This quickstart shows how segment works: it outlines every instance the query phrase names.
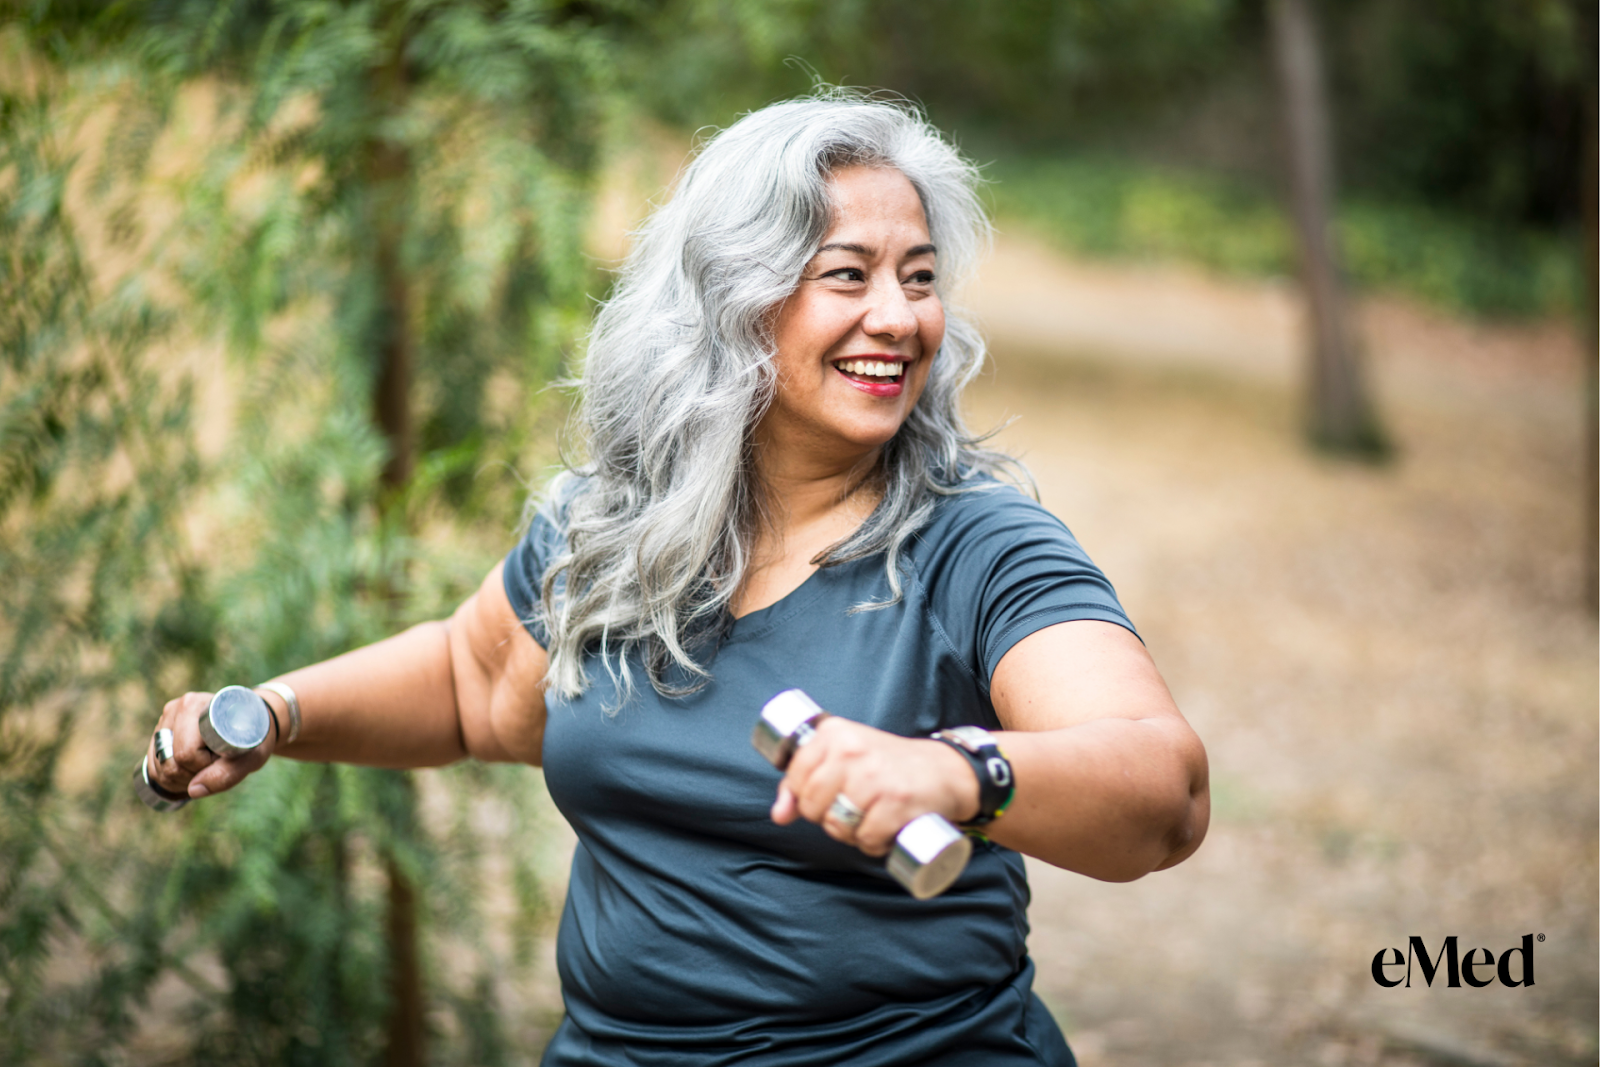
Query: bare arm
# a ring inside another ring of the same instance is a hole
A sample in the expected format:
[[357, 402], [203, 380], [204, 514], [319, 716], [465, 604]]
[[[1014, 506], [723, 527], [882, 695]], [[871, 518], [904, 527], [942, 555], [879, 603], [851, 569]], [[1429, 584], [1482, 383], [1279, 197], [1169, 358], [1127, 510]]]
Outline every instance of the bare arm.
[[[1106, 880], [1126, 881], [1179, 862], [1198, 848], [1209, 819], [1208, 769], [1202, 744], [1180, 714], [1144, 648], [1130, 632], [1113, 624], [1086, 620], [1049, 626], [1016, 644], [1001, 661], [992, 679], [991, 696], [1005, 730], [996, 737], [1014, 769], [1017, 792], [1005, 815], [986, 829], [993, 840], [1061, 867]], [[802, 816], [822, 824], [828, 834], [876, 855], [886, 852], [897, 830], [915, 816], [934, 810], [959, 823], [976, 815], [979, 790], [968, 761], [941, 742], [897, 737], [842, 719], [829, 719], [792, 761], [772, 813], [780, 823]], [[853, 831], [826, 814], [840, 791], [866, 811], [861, 824]]]
[[1110, 622], [1082, 621], [1047, 627], [1016, 644], [999, 663], [991, 682], [991, 697], [1005, 730], [996, 736], [1014, 770], [1017, 786], [1012, 806], [989, 829], [992, 840], [1051, 863], [1105, 880], [1124, 881], [1176, 864], [1200, 847], [1209, 819], [1208, 767], [1202, 743], [1179, 711], [1143, 645], [1127, 630]]
[[[200, 745], [197, 722], [210, 694], [191, 693], [165, 705], [160, 725], [174, 730], [175, 760], [161, 767], [151, 752], [151, 771], [164, 787], [199, 797], [231, 788], [275, 754], [297, 759], [391, 767], [438, 766], [469, 756], [483, 760], [540, 762], [544, 720], [543, 680], [548, 658], [511, 611], [498, 566], [448, 620], [423, 623], [390, 638], [279, 677], [297, 693], [303, 715], [302, 733], [292, 746], [270, 734], [260, 750], [236, 759], [216, 759]], [[287, 707], [277, 693], [260, 691], [287, 729]]]

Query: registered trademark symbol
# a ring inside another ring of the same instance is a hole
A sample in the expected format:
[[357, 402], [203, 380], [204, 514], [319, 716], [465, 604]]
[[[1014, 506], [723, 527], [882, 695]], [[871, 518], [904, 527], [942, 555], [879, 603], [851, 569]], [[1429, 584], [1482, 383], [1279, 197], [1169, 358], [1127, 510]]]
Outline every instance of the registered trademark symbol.
[[1540, 942], [1544, 942], [1546, 939], [1546, 935], [1543, 933], [1539, 933], [1537, 936], [1537, 940]]

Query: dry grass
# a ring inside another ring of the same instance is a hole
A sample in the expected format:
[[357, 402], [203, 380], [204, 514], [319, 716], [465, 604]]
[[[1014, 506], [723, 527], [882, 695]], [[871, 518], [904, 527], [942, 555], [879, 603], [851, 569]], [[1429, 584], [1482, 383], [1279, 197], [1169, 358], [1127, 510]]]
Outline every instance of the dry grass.
[[[1030, 462], [1044, 497], [1112, 576], [1183, 708], [1209, 746], [1216, 810], [1207, 844], [1187, 864], [1130, 885], [1107, 885], [1034, 864], [1033, 939], [1042, 992], [1088, 1067], [1129, 1064], [1594, 1063], [1596, 1052], [1596, 626], [1580, 597], [1579, 426], [1575, 392], [1542, 374], [1521, 384], [1498, 367], [1493, 389], [1458, 367], [1461, 389], [1392, 389], [1388, 411], [1401, 456], [1384, 468], [1321, 459], [1298, 446], [1293, 398], [1280, 386], [1004, 349], [970, 399], [976, 423], [1016, 417], [1001, 439]], [[1377, 988], [1368, 971], [1373, 954], [1415, 935], [1504, 951], [1529, 932], [1542, 934], [1534, 989]], [[1380, 367], [1391, 381], [1414, 381], [1405, 367]]]

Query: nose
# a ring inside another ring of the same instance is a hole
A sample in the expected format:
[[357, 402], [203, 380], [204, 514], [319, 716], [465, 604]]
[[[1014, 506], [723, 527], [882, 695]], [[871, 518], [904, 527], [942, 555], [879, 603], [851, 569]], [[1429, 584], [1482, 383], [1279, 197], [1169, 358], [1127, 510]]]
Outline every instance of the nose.
[[898, 281], [894, 280], [876, 282], [872, 287], [868, 307], [862, 321], [862, 326], [867, 335], [899, 341], [917, 333], [918, 321], [915, 312]]

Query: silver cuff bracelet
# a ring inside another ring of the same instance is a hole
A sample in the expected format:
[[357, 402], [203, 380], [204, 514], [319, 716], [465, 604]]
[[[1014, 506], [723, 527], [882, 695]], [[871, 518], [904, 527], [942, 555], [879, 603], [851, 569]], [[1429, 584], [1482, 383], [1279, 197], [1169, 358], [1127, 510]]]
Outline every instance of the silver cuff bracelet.
[[300, 706], [296, 695], [292, 688], [282, 682], [270, 681], [258, 684], [255, 688], [271, 691], [283, 699], [287, 707], [289, 721], [284, 744], [293, 744], [301, 731], [302, 720]]

